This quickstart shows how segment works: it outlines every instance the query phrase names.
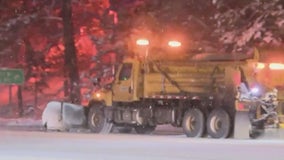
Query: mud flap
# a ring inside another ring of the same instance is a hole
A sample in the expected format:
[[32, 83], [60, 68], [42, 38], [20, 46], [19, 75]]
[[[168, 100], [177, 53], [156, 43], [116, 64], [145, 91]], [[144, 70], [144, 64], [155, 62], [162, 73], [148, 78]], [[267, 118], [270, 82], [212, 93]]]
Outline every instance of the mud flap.
[[249, 139], [250, 137], [250, 126], [251, 126], [248, 114], [248, 112], [244, 111], [237, 111], [235, 117], [234, 134], [234, 138], [239, 139]]
[[56, 101], [50, 101], [46, 106], [43, 112], [42, 117], [42, 123], [46, 128], [48, 130], [56, 130], [63, 131], [68, 130], [74, 127], [82, 127], [86, 122], [86, 117], [84, 113], [84, 107], [79, 105], [64, 102]]

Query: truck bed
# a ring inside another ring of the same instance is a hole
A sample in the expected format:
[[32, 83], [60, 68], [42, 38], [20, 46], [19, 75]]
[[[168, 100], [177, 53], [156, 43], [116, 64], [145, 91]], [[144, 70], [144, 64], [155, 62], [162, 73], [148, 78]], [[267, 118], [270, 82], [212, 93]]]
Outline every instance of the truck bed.
[[[225, 87], [225, 85], [233, 81], [232, 78], [232, 74], [236, 74], [236, 70], [231, 63], [223, 63], [201, 62], [196, 63], [190, 62], [165, 62], [161, 63], [156, 62], [148, 65], [148, 70], [145, 75], [144, 82], [144, 96], [149, 97], [159, 95], [177, 95], [208, 94], [217, 93], [220, 89]], [[241, 63], [236, 63], [237, 66]]]

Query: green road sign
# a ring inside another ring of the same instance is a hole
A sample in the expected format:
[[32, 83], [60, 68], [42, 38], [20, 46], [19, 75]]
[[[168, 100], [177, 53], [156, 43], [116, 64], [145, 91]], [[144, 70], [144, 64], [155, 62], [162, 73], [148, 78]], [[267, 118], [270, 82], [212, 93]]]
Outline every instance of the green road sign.
[[14, 69], [4, 68], [0, 68], [0, 84], [20, 84], [24, 83], [24, 74], [22, 69]]

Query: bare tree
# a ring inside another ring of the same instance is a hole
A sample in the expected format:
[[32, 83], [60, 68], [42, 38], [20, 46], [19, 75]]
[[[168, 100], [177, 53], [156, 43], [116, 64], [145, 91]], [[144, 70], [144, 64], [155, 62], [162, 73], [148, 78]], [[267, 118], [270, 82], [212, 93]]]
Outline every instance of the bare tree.
[[63, 0], [62, 9], [62, 14], [64, 30], [64, 34], [65, 52], [65, 68], [66, 66], [65, 73], [65, 79], [69, 79], [69, 83], [65, 83], [66, 86], [69, 92], [64, 96], [69, 96], [69, 100], [73, 103], [80, 103], [81, 100], [80, 95], [79, 76], [77, 63], [76, 50], [74, 43], [73, 29], [72, 14], [71, 0]]

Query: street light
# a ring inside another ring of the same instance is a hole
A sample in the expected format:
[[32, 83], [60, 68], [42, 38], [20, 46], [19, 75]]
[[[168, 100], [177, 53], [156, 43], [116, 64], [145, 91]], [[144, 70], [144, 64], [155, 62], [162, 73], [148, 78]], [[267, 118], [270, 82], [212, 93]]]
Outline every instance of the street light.
[[173, 40], [172, 40], [168, 42], [168, 45], [171, 47], [175, 47], [173, 48], [180, 47], [181, 46], [181, 42]]

